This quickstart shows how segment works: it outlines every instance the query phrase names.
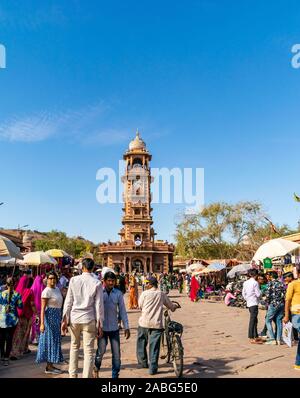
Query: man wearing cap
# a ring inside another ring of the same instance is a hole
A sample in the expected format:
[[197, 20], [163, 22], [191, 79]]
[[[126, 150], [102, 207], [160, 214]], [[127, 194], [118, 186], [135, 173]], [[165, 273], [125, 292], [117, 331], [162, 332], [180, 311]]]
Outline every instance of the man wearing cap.
[[116, 277], [116, 281], [115, 288], [120, 290], [121, 291], [124, 296], [126, 292], [126, 284], [125, 277], [119, 272], [121, 271], [119, 266], [116, 266], [114, 269], [114, 270]]
[[[163, 307], [165, 306], [173, 312], [178, 308], [176, 304], [173, 304], [165, 293], [158, 289], [158, 282], [156, 278], [150, 277], [146, 282], [146, 290], [141, 295], [139, 299], [139, 307], [142, 312], [139, 322], [137, 342], [137, 359], [139, 364], [144, 368], [149, 368], [149, 374], [154, 375], [157, 373], [160, 348], [161, 336], [163, 332]], [[147, 347], [149, 341], [149, 363], [148, 365]]]
[[286, 286], [287, 288], [290, 282], [291, 283], [294, 279], [293, 273], [291, 272], [287, 272], [283, 274], [283, 280]]

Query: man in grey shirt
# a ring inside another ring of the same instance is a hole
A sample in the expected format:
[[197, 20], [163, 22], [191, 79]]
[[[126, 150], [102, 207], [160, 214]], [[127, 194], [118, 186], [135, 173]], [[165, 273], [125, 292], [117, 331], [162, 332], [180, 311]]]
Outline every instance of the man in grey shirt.
[[117, 278], [116, 274], [112, 272], [106, 272], [104, 276], [104, 290], [103, 294], [104, 304], [104, 312], [105, 316], [103, 326], [103, 336], [98, 338], [98, 347], [95, 360], [94, 377], [99, 378], [99, 372], [104, 354], [105, 354], [108, 340], [110, 340], [112, 355], [112, 378], [118, 378], [120, 370], [121, 364], [120, 342], [119, 319], [122, 321], [124, 326], [126, 339], [130, 338], [130, 333], [127, 313], [122, 292], [115, 287]]
[[[174, 312], [178, 307], [177, 305], [171, 302], [166, 293], [163, 292], [158, 289], [158, 282], [155, 277], [151, 277], [145, 281], [147, 290], [142, 293], [139, 300], [139, 308], [143, 311], [139, 320], [137, 347], [137, 358], [138, 362], [142, 367], [147, 368], [149, 367], [149, 374], [154, 376], [157, 372], [161, 338], [163, 331], [163, 310], [164, 306]], [[149, 340], [149, 364], [148, 366], [147, 346]]]

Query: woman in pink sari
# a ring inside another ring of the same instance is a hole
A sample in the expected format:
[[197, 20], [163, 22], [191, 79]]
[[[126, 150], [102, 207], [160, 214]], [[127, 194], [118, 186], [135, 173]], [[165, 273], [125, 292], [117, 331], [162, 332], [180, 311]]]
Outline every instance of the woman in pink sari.
[[195, 275], [193, 275], [191, 280], [190, 291], [190, 298], [192, 302], [196, 302], [198, 299], [198, 292], [200, 288], [199, 282], [198, 281]]
[[30, 352], [29, 347], [28, 347], [33, 314], [36, 312], [34, 302], [34, 298], [31, 289], [32, 284], [33, 280], [26, 275], [21, 277], [16, 289], [16, 290], [21, 296], [23, 305], [23, 309], [18, 309], [19, 319], [14, 335], [13, 340], [13, 345], [11, 353], [11, 360], [18, 359], [25, 354]]
[[38, 344], [38, 341], [40, 333], [40, 324], [41, 302], [41, 296], [45, 286], [43, 282], [43, 276], [39, 275], [37, 275], [31, 288], [32, 293], [33, 293], [36, 312], [33, 316], [32, 321], [31, 339], [29, 340], [34, 344]]

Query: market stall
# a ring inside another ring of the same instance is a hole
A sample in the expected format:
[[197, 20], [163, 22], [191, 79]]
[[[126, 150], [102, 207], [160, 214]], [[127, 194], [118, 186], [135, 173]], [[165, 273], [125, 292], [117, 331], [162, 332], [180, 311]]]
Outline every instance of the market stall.
[[253, 266], [249, 263], [243, 263], [233, 267], [228, 273], [226, 278], [233, 279], [241, 275], [245, 275], [252, 267]]
[[299, 250], [300, 246], [299, 244], [282, 238], [276, 238], [268, 241], [259, 247], [254, 256], [252, 260], [254, 262], [261, 265], [265, 272], [269, 270], [276, 270], [280, 274], [289, 270], [292, 270], [295, 263], [295, 259], [293, 264], [293, 258], [292, 254]]
[[2, 270], [1, 274], [5, 274], [6, 275], [10, 272], [9, 268], [13, 267], [13, 271], [12, 273], [13, 275], [17, 267], [17, 261], [23, 259], [23, 255], [21, 254], [20, 250], [12, 241], [5, 237], [0, 235], [0, 266]]
[[56, 270], [57, 262], [53, 257], [49, 255], [42, 251], [37, 251], [35, 252], [31, 252], [25, 255], [24, 256], [24, 260], [20, 261], [21, 264], [28, 267], [28, 268], [32, 268], [32, 272], [33, 276], [48, 272], [52, 269]]
[[45, 253], [52, 257], [57, 261], [57, 267], [60, 271], [64, 268], [69, 268], [73, 266], [74, 262], [73, 257], [63, 250], [59, 249], [51, 249], [45, 252]]
[[[199, 281], [202, 294], [202, 297], [207, 299], [216, 298], [222, 297], [223, 293], [222, 294], [225, 283], [226, 274], [225, 271], [225, 267], [226, 266], [214, 263], [199, 272]], [[225, 276], [224, 278], [224, 272]]]

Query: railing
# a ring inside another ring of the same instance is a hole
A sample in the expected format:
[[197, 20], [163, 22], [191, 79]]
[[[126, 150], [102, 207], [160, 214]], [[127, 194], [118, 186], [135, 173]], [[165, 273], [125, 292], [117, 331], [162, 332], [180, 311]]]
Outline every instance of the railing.
[[174, 250], [174, 245], [166, 243], [157, 243], [143, 242], [141, 246], [136, 247], [133, 243], [112, 242], [108, 243], [100, 244], [100, 250], [120, 251], [120, 249], [123, 250], [134, 250], [138, 251], [149, 250], [166, 251], [166, 249], [169, 250]]

